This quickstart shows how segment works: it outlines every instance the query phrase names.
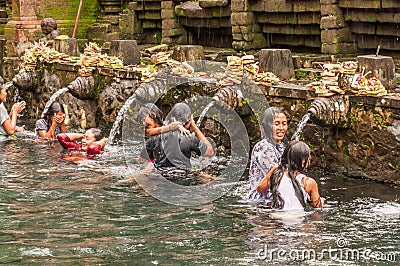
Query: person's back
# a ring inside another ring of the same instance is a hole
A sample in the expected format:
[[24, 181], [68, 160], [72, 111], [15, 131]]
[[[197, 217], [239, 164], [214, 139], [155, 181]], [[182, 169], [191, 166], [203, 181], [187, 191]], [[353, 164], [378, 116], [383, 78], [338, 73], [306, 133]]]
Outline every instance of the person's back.
[[[297, 210], [304, 209], [303, 205], [297, 197], [296, 194], [293, 184], [289, 176], [285, 173], [278, 187], [278, 191], [283, 199], [284, 199], [284, 205], [282, 209], [283, 210]], [[302, 178], [305, 176], [302, 174], [300, 174], [296, 176], [296, 180], [301, 184]], [[307, 200], [307, 194], [302, 186], [301, 188], [305, 203]]]
[[309, 201], [313, 207], [322, 207], [325, 200], [320, 197], [317, 182], [312, 178], [304, 175], [304, 171], [309, 167], [311, 158], [310, 149], [307, 144], [301, 141], [292, 141], [284, 152], [286, 156], [282, 159], [279, 167], [270, 178], [270, 185], [272, 197], [271, 207], [278, 209], [303, 209]]

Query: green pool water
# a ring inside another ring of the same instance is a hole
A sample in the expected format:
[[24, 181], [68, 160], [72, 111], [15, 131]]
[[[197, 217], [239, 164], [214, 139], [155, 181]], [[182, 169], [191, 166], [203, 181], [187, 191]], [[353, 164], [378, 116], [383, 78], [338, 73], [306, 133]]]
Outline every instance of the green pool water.
[[120, 186], [117, 182], [130, 176], [121, 146], [109, 147], [105, 154], [94, 160], [85, 160], [78, 164], [67, 161], [66, 153], [58, 143], [34, 145], [32, 138], [20, 138], [16, 140], [0, 141], [0, 263], [7, 265], [398, 265], [400, 258], [400, 226], [399, 188], [365, 180], [356, 180], [325, 173], [309, 172], [319, 183], [321, 194], [327, 198], [329, 204], [322, 209], [308, 211], [301, 216], [290, 216], [261, 207], [240, 202], [246, 191], [246, 175], [225, 195], [207, 204], [193, 207], [183, 207], [167, 204], [152, 197], [137, 184]]

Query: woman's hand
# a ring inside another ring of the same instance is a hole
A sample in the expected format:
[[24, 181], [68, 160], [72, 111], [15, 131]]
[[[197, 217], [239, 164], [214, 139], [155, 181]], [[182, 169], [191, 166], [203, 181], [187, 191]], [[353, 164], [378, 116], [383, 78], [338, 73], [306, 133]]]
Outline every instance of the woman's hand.
[[189, 136], [191, 132], [182, 125], [179, 125], [178, 128], [181, 134], [185, 136]]
[[56, 123], [61, 125], [62, 124], [64, 123], [66, 115], [65, 114], [59, 115], [55, 114], [54, 116]]
[[182, 126], [182, 123], [178, 121], [173, 121], [175, 122], [172, 122], [167, 125], [168, 129], [168, 131], [173, 130], [174, 130], [178, 129], [181, 124]]
[[24, 110], [26, 106], [26, 102], [25, 101], [21, 101], [21, 102], [16, 103], [12, 106], [11, 111], [13, 114], [17, 115]]
[[173, 121], [175, 122], [171, 122], [167, 127], [168, 127], [168, 130], [174, 130], [179, 129], [179, 130], [182, 135], [186, 135], [186, 136], [190, 135], [190, 131], [185, 128], [184, 127], [181, 122], [177, 121]]
[[15, 131], [18, 132], [24, 132], [25, 130], [25, 128], [23, 127], [16, 126]]

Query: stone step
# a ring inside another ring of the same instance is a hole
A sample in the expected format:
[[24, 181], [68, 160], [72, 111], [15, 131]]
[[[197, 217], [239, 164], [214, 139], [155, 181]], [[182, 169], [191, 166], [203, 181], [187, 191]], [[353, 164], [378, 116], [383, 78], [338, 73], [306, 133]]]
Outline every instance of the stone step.
[[7, 18], [8, 16], [7, 11], [5, 10], [0, 10], [0, 18]]
[[104, 7], [104, 11], [106, 14], [109, 13], [119, 13], [123, 10], [122, 9], [121, 7]]
[[97, 21], [98, 23], [109, 24], [114, 24], [114, 25], [119, 23], [120, 16], [118, 15], [105, 15], [105, 16], [98, 18]]

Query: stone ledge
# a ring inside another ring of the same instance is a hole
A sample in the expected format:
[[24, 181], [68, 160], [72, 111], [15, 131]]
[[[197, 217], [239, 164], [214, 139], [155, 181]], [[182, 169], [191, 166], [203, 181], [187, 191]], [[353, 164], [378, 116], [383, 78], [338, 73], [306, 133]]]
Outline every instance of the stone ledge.
[[[288, 83], [284, 84], [278, 84], [270, 86], [259, 85], [259, 88], [264, 92], [266, 96], [275, 97], [282, 97], [289, 98], [307, 100], [305, 101], [313, 100], [319, 96], [314, 91], [310, 90], [304, 86], [293, 84]], [[385, 96], [363, 95], [349, 95], [349, 99], [351, 103], [361, 103], [366, 105], [398, 109], [400, 110], [400, 93], [391, 93]]]

